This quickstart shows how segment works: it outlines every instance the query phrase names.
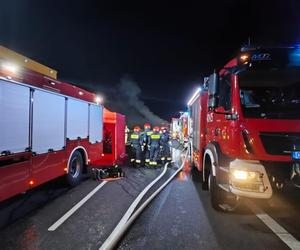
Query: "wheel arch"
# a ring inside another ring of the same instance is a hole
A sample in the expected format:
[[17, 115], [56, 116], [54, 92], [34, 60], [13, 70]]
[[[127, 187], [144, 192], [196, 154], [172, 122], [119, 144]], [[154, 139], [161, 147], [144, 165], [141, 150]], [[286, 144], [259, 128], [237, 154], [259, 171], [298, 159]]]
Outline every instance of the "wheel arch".
[[71, 158], [74, 153], [74, 152], [78, 151], [82, 155], [84, 163], [83, 170], [84, 171], [86, 171], [86, 168], [88, 164], [88, 154], [86, 149], [82, 146], [78, 146], [74, 148], [69, 155], [67, 167], [69, 170], [69, 166]]
[[[211, 170], [210, 167], [212, 167], [212, 172], [213, 176], [216, 176], [216, 166], [217, 166], [219, 161], [218, 157], [219, 153], [219, 145], [215, 143], [211, 143], [209, 144], [208, 144], [204, 151], [203, 158], [203, 181], [206, 182], [208, 178], [208, 176]], [[210, 163], [209, 165], [207, 164]]]

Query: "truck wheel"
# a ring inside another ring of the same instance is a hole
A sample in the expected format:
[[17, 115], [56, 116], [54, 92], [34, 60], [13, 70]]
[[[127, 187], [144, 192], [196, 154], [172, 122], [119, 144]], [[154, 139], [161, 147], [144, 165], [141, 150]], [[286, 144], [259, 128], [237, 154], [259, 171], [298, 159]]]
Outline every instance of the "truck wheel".
[[213, 208], [219, 211], [231, 212], [235, 211], [239, 204], [238, 197], [225, 191], [219, 187], [217, 183], [216, 178], [211, 172], [209, 175], [208, 181], [208, 185], [210, 192], [211, 199], [211, 203]]
[[[202, 173], [201, 177], [202, 176], [201, 181], [202, 179], [202, 190], [206, 190], [205, 191], [209, 190], [209, 179], [210, 173], [208, 173], [208, 175], [206, 170], [203, 174], [203, 172]], [[205, 178], [203, 175], [204, 174], [205, 174]]]
[[75, 186], [79, 184], [81, 180], [82, 176], [83, 164], [83, 159], [81, 154], [79, 151], [75, 151], [72, 155], [69, 163], [67, 177], [66, 175], [67, 183], [71, 186]]
[[202, 190], [206, 190], [205, 191], [209, 190], [208, 183], [207, 181], [202, 180]]

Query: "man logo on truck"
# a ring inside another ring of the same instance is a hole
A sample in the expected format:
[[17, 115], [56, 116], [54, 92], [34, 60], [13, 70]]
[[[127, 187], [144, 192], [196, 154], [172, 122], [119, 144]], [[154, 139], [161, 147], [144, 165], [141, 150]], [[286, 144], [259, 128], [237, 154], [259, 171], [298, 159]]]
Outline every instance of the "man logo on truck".
[[253, 54], [251, 58], [252, 61], [260, 61], [267, 60], [271, 60], [271, 55], [268, 53], [261, 53], [259, 54]]

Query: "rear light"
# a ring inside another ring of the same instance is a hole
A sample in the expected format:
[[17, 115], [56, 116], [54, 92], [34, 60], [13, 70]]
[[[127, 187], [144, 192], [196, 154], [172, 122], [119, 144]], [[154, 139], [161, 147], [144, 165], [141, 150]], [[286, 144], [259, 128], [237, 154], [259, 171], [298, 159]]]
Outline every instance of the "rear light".
[[244, 141], [244, 146], [247, 153], [249, 153], [253, 154], [254, 152], [253, 153], [253, 148], [251, 144], [252, 144], [253, 139], [251, 139], [249, 138], [249, 134], [247, 130], [243, 130], [242, 132], [242, 136]]
[[34, 181], [32, 180], [30, 180], [29, 183], [30, 186], [33, 186], [34, 185]]

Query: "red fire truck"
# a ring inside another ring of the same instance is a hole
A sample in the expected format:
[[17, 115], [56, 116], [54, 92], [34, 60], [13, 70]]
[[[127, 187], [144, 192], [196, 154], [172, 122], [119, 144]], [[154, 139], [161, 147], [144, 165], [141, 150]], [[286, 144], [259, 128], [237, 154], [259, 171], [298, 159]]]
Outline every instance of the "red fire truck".
[[56, 80], [56, 71], [12, 51], [0, 46], [0, 151], [0, 201], [8, 198], [62, 175], [66, 175], [68, 181], [72, 186], [79, 183], [83, 173], [87, 171], [87, 166], [92, 166], [101, 159], [103, 151], [102, 139], [103, 129], [103, 106], [99, 103], [96, 95], [70, 84]]
[[274, 190], [283, 188], [285, 184], [291, 184], [300, 187], [300, 63], [300, 48], [296, 47], [278, 48], [250, 47], [243, 47], [235, 58], [228, 63], [220, 70], [204, 80], [204, 84], [197, 90], [188, 103], [192, 124], [192, 161], [203, 175], [203, 189], [210, 189], [212, 206], [217, 209], [226, 210], [235, 210], [240, 197], [267, 199], [271, 197]]

